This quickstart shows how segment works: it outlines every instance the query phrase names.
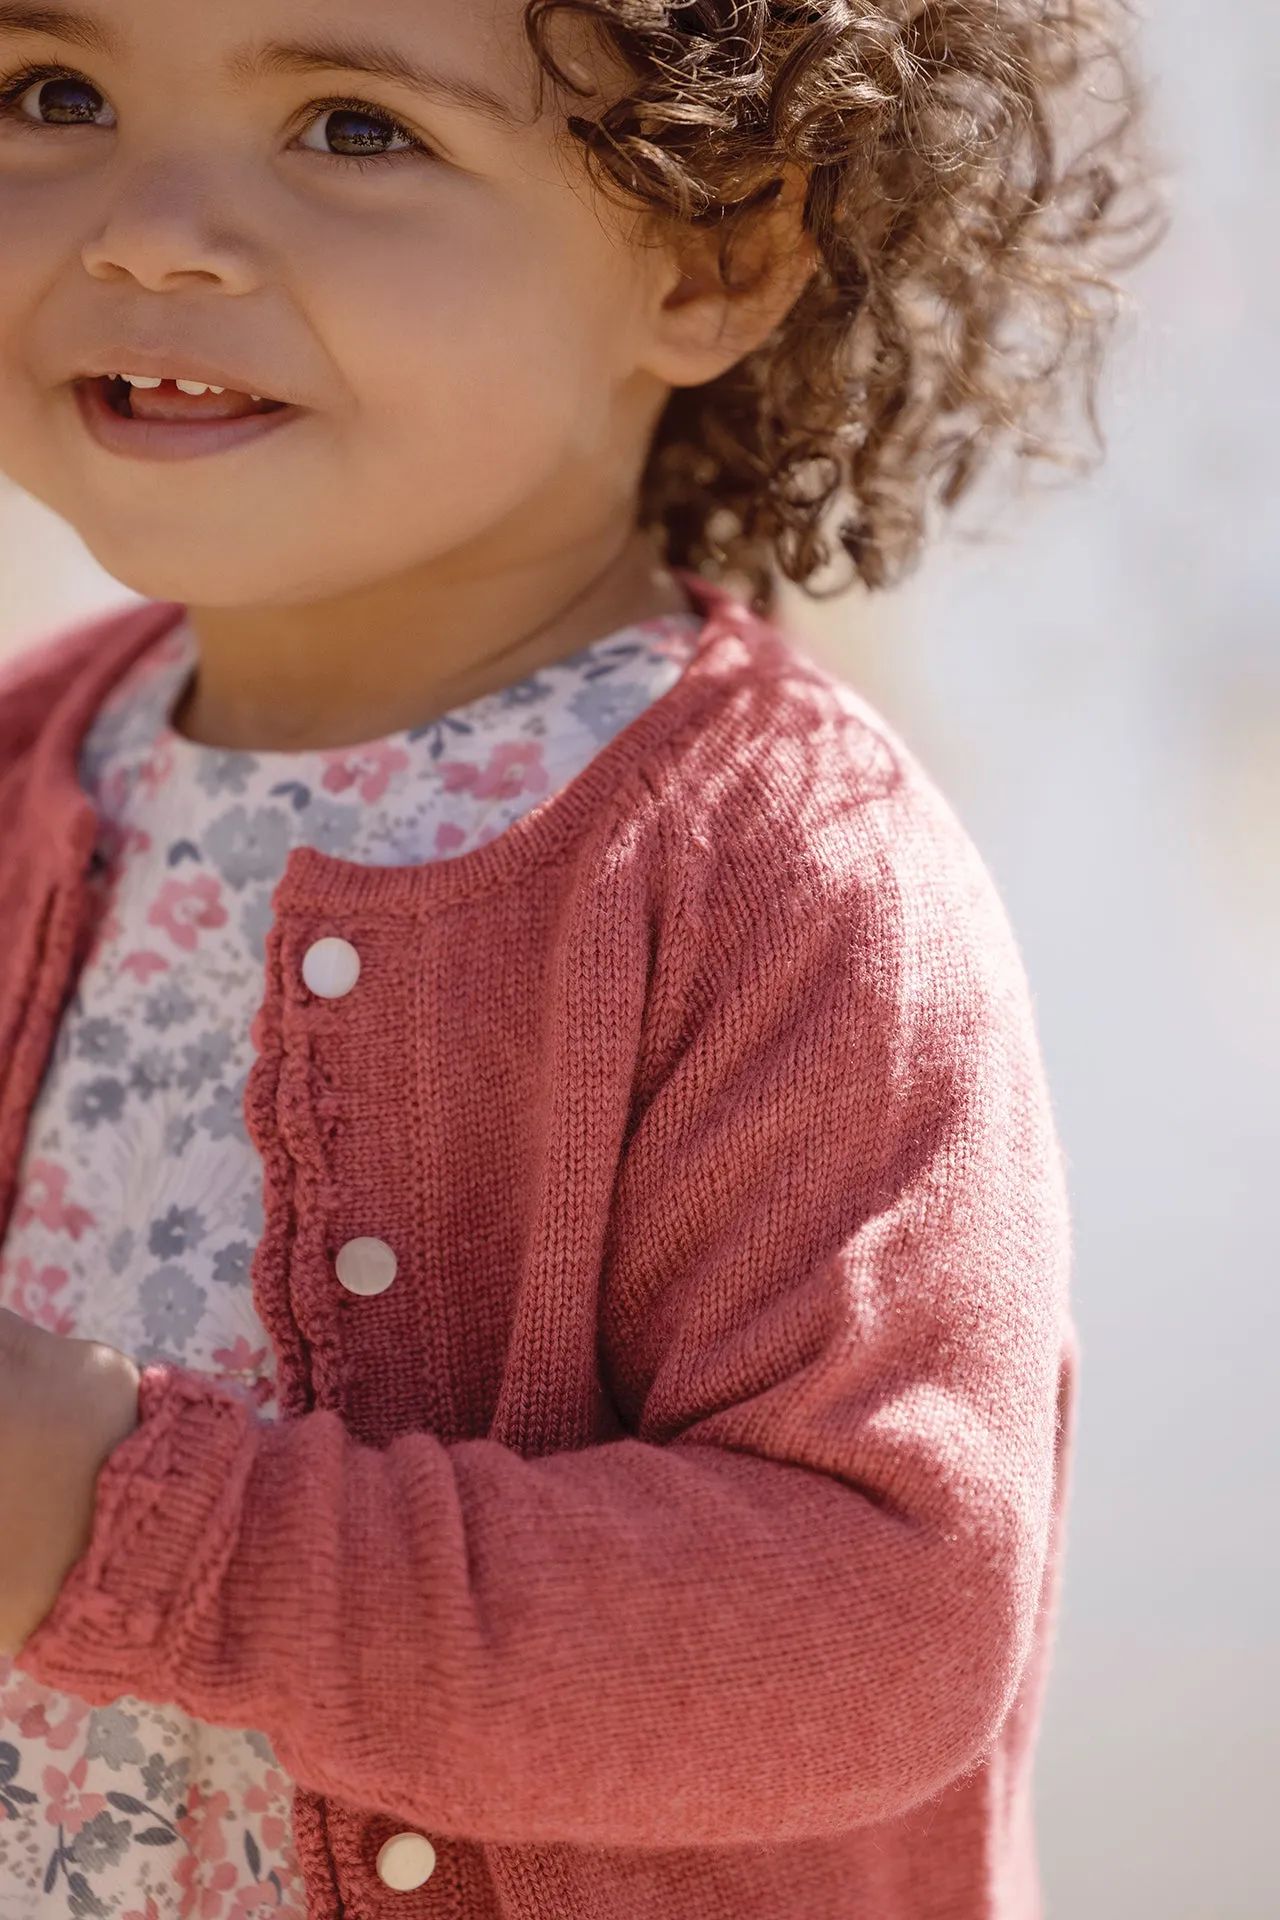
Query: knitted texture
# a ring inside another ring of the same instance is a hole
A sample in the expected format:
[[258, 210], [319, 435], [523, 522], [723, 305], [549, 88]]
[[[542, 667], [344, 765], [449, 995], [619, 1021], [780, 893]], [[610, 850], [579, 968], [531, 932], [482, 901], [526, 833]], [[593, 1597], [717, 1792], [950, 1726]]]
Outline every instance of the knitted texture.
[[[720, 590], [685, 576], [708, 621], [685, 675], [559, 794], [474, 853], [421, 868], [367, 869], [297, 849], [278, 889], [246, 1116], [264, 1165], [265, 1229], [253, 1267], [255, 1303], [277, 1349], [280, 1421], [178, 1367], [146, 1370], [139, 1427], [102, 1470], [91, 1545], [17, 1662], [39, 1681], [97, 1704], [140, 1695], [216, 1724], [262, 1728], [299, 1786], [294, 1817], [312, 1914], [474, 1920], [1038, 1920], [1030, 1771], [1056, 1603], [1075, 1385], [1066, 1186], [1026, 980], [1004, 910], [972, 842], [900, 740], [867, 705]], [[76, 784], [75, 749], [105, 692], [177, 610], [147, 606], [80, 632], [0, 682], [0, 1229], [34, 1095], [91, 925], [92, 810]], [[313, 999], [300, 968], [311, 943], [336, 933], [360, 950], [360, 985], [339, 1002]], [[351, 1296], [334, 1278], [338, 1249], [369, 1234], [394, 1247], [398, 1277], [382, 1296]], [[439, 1865], [417, 1893], [391, 1893], [375, 1871], [380, 1846], [406, 1828], [430, 1836]]]

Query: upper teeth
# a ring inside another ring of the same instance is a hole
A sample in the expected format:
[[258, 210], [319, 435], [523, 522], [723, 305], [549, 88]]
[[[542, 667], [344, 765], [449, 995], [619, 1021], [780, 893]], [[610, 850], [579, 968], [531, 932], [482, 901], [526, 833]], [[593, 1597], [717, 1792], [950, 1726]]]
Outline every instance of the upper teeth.
[[[197, 398], [211, 392], [216, 395], [222, 395], [226, 390], [222, 387], [199, 382], [179, 379], [174, 383], [180, 391]], [[120, 375], [119, 378], [132, 387], [147, 390], [157, 389], [164, 383], [160, 377], [133, 375]]]

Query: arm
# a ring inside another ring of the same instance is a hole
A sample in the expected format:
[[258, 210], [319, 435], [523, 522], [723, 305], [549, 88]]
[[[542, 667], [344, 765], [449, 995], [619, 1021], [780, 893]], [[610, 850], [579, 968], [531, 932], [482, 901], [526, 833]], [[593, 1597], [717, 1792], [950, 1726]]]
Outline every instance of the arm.
[[690, 1033], [636, 1108], [622, 1156], [602, 1280], [600, 1348], [607, 1385], [633, 1438], [531, 1460], [493, 1443], [407, 1435], [382, 1452], [358, 1446], [327, 1411], [271, 1426], [221, 1391], [173, 1369], [144, 1375], [141, 1425], [103, 1471], [92, 1547], [18, 1661], [38, 1678], [99, 1703], [132, 1692], [217, 1723], [260, 1727], [302, 1785], [425, 1827], [496, 1843], [674, 1847], [803, 1839], [893, 1817], [982, 1760], [1013, 1703], [1032, 1643], [1059, 1476], [1056, 1410], [1066, 1339], [1066, 1199], [1024, 980], [1002, 915], [980, 883], [931, 889], [886, 832], [817, 907], [772, 906], [731, 946], [708, 919], [692, 943], [710, 966]]

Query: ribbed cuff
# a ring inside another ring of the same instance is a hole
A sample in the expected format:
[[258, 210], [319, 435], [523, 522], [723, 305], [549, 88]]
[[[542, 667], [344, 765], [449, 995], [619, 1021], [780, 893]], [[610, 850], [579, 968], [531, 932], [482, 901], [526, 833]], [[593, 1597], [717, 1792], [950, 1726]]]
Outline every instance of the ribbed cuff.
[[182, 1650], [215, 1596], [239, 1528], [245, 1486], [258, 1448], [259, 1423], [251, 1409], [220, 1385], [178, 1368], [154, 1365], [143, 1370], [139, 1393], [139, 1426], [110, 1456], [98, 1476], [92, 1535], [88, 1549], [68, 1576], [50, 1613], [22, 1647], [15, 1664], [42, 1684], [100, 1706], [124, 1695], [155, 1699], [166, 1696], [168, 1676], [182, 1665]]

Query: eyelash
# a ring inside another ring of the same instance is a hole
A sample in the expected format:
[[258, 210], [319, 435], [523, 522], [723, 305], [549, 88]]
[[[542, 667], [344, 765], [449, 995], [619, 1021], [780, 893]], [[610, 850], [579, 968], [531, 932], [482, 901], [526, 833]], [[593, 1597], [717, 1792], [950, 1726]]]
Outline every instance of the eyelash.
[[[336, 97], [311, 103], [305, 120], [298, 129], [299, 135], [330, 113], [345, 111], [363, 115], [384, 125], [398, 138], [411, 144], [384, 155], [352, 155], [326, 154], [317, 149], [304, 149], [320, 159], [348, 168], [368, 169], [419, 157], [431, 157], [431, 150], [407, 127], [392, 114], [368, 101], [352, 97]], [[66, 67], [54, 65], [35, 65], [19, 71], [0, 86], [0, 118], [21, 117], [15, 114], [18, 103], [32, 87], [46, 81], [62, 79], [83, 81], [95, 91], [100, 91], [86, 76]], [[39, 130], [39, 122], [27, 121], [31, 127]]]
[[305, 131], [328, 114], [343, 111], [363, 115], [384, 125], [398, 137], [410, 143], [407, 147], [383, 155], [361, 156], [325, 155], [314, 149], [305, 149], [317, 157], [330, 160], [342, 165], [364, 169], [422, 157], [431, 157], [431, 150], [407, 127], [388, 111], [354, 97], [336, 97], [311, 103], [299, 132]]
[[6, 114], [12, 111], [22, 97], [32, 86], [44, 81], [56, 79], [75, 79], [83, 77], [68, 69], [50, 65], [36, 65], [21, 70], [5, 82], [0, 90], [0, 113]]

